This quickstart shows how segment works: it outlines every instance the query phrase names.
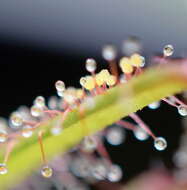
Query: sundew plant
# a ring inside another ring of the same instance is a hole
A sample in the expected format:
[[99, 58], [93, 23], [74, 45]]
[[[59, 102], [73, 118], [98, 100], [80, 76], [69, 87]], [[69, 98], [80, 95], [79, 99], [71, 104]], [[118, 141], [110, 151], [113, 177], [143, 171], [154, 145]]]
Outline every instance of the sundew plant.
[[[116, 54], [116, 50], [112, 45], [104, 46], [102, 54], [104, 58], [109, 64], [109, 68], [96, 72], [97, 61], [91, 57], [87, 59], [85, 65], [88, 75], [80, 77], [80, 88], [66, 87], [63, 81], [59, 80], [55, 83], [58, 97], [53, 95], [47, 103], [43, 96], [37, 96], [31, 108], [21, 107], [11, 114], [8, 124], [5, 120], [1, 119], [0, 124], [0, 144], [1, 148], [0, 153], [1, 158], [0, 171], [0, 189], [6, 189], [11, 187], [16, 183], [20, 182], [34, 170], [39, 167], [41, 176], [45, 178], [50, 178], [58, 172], [65, 173], [67, 185], [64, 181], [64, 187], [70, 184], [78, 189], [80, 183], [77, 178], [90, 182], [105, 180], [112, 182], [116, 182], [120, 180], [123, 174], [120, 166], [113, 164], [103, 142], [104, 136], [111, 145], [118, 145], [122, 143], [124, 138], [122, 128], [132, 131], [137, 140], [143, 141], [150, 137], [152, 138], [154, 148], [159, 151], [164, 151], [169, 145], [164, 137], [155, 135], [148, 125], [140, 118], [136, 112], [147, 106], [152, 109], [159, 108], [160, 100], [176, 108], [181, 116], [187, 116], [187, 105], [174, 94], [180, 93], [187, 89], [187, 63], [173, 63], [169, 57], [173, 54], [174, 50], [172, 45], [166, 45], [163, 49], [163, 56], [150, 67], [146, 67], [146, 62], [144, 57], [137, 53], [124, 57], [117, 61]], [[56, 156], [63, 153], [64, 157], [62, 164]], [[131, 119], [131, 121], [125, 119], [128, 115]], [[106, 127], [114, 123], [113, 127], [108, 128]], [[55, 159], [52, 164], [48, 161]]]

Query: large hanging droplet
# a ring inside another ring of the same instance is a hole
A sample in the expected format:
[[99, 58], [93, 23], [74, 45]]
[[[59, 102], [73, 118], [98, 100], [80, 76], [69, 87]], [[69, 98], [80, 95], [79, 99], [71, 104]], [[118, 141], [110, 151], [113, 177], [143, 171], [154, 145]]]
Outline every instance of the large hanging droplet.
[[147, 140], [149, 136], [146, 132], [146, 130], [145, 132], [142, 128], [138, 127], [137, 128], [137, 129], [132, 132], [134, 132], [134, 136], [139, 140], [142, 141]]
[[178, 107], [178, 113], [182, 116], [187, 116], [187, 107], [182, 105], [181, 105], [179, 106]]
[[174, 53], [174, 49], [172, 45], [168, 45], [164, 46], [163, 52], [164, 56], [170, 56]]
[[6, 164], [2, 163], [0, 165], [0, 174], [3, 175], [7, 173], [8, 171], [7, 166], [6, 168]]
[[157, 137], [154, 142], [154, 145], [157, 150], [162, 151], [166, 149], [167, 148], [167, 144], [166, 140], [162, 137]]
[[53, 170], [48, 166], [44, 166], [41, 171], [42, 176], [46, 178], [50, 178], [52, 176], [53, 172]]
[[26, 138], [27, 138], [31, 137], [33, 133], [33, 129], [32, 126], [27, 125], [23, 127], [22, 130], [22, 136]]

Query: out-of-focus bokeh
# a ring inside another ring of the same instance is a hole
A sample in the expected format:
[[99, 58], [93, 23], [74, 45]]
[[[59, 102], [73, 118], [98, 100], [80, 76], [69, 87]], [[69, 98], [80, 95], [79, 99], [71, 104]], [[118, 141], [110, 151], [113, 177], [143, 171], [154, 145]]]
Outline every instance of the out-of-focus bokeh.
[[134, 35], [141, 38], [145, 46], [145, 52], [150, 54], [151, 53], [159, 52], [160, 50], [165, 44], [170, 43], [176, 47], [176, 55], [180, 55], [187, 52], [185, 40], [187, 29], [185, 22], [187, 7], [187, 2], [184, 0], [176, 1], [164, 0], [166, 1], [159, 0], [155, 1], [143, 0], [118, 0], [114, 2], [113, 0], [98, 0], [90, 1], [86, 0], [68, 1], [61, 1], [57, 0], [53, 1], [47, 0], [29, 1], [19, 0], [17, 1], [5, 0], [0, 1], [0, 31], [1, 41], [17, 42], [17, 44], [24, 45], [28, 44], [40, 47], [50, 48], [59, 52], [68, 51], [74, 53], [83, 55], [93, 53], [98, 55], [100, 51], [99, 47], [106, 43], [111, 42], [120, 45], [125, 38], [130, 35]]

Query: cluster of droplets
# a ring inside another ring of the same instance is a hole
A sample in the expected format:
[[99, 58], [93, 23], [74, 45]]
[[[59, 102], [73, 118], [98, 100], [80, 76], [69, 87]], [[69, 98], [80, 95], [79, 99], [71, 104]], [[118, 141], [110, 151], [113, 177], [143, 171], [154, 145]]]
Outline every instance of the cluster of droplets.
[[[109, 89], [119, 84], [125, 83], [133, 77], [141, 74], [145, 65], [145, 58], [138, 53], [141, 51], [141, 46], [136, 39], [129, 39], [128, 45], [124, 46], [124, 51], [128, 56], [122, 57], [119, 61], [119, 66], [123, 74], [118, 76], [118, 72], [115, 67], [116, 67], [117, 50], [113, 45], [108, 45], [103, 48], [102, 52], [103, 58], [111, 64], [110, 72], [106, 69], [101, 70], [100, 72], [96, 73], [97, 62], [92, 58], [88, 58], [85, 63], [86, 70], [90, 73], [88, 75], [80, 78], [80, 82], [81, 88], [77, 89], [73, 87], [66, 87], [64, 82], [60, 80], [56, 81], [55, 86], [58, 97], [54, 96], [50, 97], [47, 105], [44, 97], [40, 96], [36, 97], [29, 111], [22, 108], [12, 113], [10, 117], [10, 122], [13, 129], [20, 129], [22, 137], [27, 138], [31, 137], [40, 122], [60, 114], [62, 115], [61, 119], [56, 122], [50, 130], [52, 135], [58, 135], [62, 133], [63, 122], [67, 114], [74, 108], [78, 108], [80, 112], [80, 117], [84, 116], [84, 109], [93, 109], [95, 106], [95, 101], [93, 97], [104, 93]], [[138, 115], [136, 114], [133, 122], [125, 122], [122, 120], [96, 135], [84, 137], [83, 141], [71, 152], [82, 152], [90, 154], [92, 159], [88, 162], [87, 160], [82, 163], [74, 164], [77, 166], [71, 170], [77, 177], [90, 178], [90, 176], [96, 180], [104, 180], [106, 179], [112, 182], [116, 182], [122, 179], [122, 170], [119, 165], [112, 164], [109, 155], [108, 155], [103, 143], [103, 137], [105, 137], [108, 143], [115, 146], [121, 145], [125, 141], [126, 135], [126, 130], [131, 130], [137, 140], [144, 141], [148, 139], [151, 135], [154, 141], [154, 146], [156, 150], [161, 151], [165, 150], [167, 147], [167, 141], [162, 137], [155, 137], [147, 125], [142, 122]], [[177, 107], [179, 114], [183, 116], [187, 116], [187, 106], [179, 101], [171, 99], [171, 97], [164, 99], [176, 107]], [[49, 178], [53, 176], [53, 169], [46, 163], [42, 163], [44, 164], [41, 170], [41, 175], [46, 178]], [[9, 135], [6, 129], [0, 127], [0, 143], [5, 143], [9, 137]], [[172, 56], [174, 50], [172, 45], [166, 45], [163, 50], [164, 57]], [[161, 100], [147, 105], [151, 109], [156, 109], [161, 105]], [[8, 170], [5, 162], [0, 165], [0, 174], [6, 174]], [[136, 46], [136, 51], [127, 51], [129, 47], [131, 48]], [[100, 155], [99, 159], [95, 157], [95, 151]], [[70, 169], [73, 166], [69, 166]]]

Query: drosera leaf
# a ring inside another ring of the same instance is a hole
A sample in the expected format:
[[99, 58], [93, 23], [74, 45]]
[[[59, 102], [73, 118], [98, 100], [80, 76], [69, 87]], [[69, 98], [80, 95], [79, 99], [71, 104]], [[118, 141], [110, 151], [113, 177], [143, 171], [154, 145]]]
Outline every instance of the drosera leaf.
[[[187, 65], [183, 64], [178, 65], [173, 65], [158, 67], [153, 67], [147, 70], [141, 75], [132, 79], [132, 80], [127, 83], [119, 85], [109, 90], [105, 93], [94, 98], [95, 105], [93, 108], [85, 109], [84, 116], [81, 116], [78, 110], [76, 109], [70, 112], [63, 123], [63, 132], [57, 136], [54, 136], [50, 134], [48, 129], [53, 126], [55, 121], [59, 120], [60, 116], [58, 116], [41, 124], [39, 128], [43, 128], [46, 132], [43, 138], [43, 142], [47, 159], [50, 159], [57, 154], [64, 153], [77, 144], [86, 136], [94, 133], [130, 114], [139, 110], [151, 103], [159, 100], [172, 94], [178, 93], [186, 89], [187, 89]], [[32, 138], [20, 140], [20, 141], [13, 151], [7, 164], [9, 172], [6, 175], [0, 176], [0, 189], [6, 189], [18, 183], [31, 173], [31, 171], [41, 165], [41, 158], [39, 146], [36, 134]], [[0, 160], [3, 160], [2, 155]]]

